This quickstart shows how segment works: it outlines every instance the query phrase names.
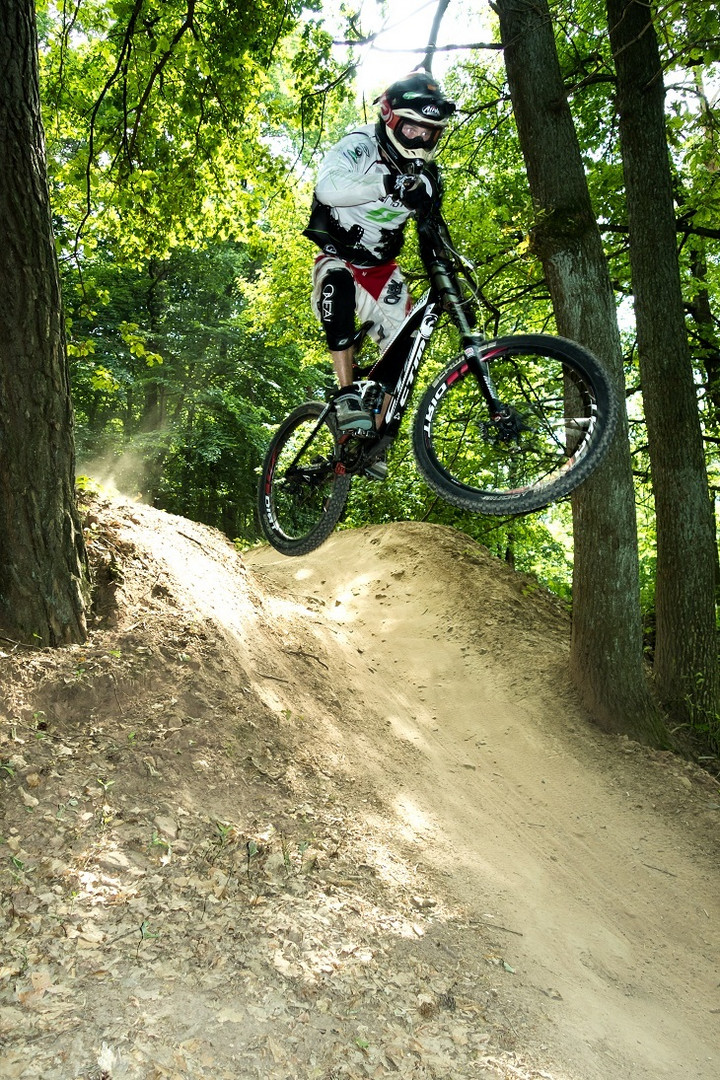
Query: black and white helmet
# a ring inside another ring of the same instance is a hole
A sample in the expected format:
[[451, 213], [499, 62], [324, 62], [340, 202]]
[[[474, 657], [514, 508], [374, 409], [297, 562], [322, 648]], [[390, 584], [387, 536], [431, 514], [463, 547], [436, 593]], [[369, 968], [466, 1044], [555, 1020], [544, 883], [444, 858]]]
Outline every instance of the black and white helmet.
[[402, 172], [408, 171], [409, 164], [419, 168], [432, 159], [443, 130], [456, 108], [455, 103], [446, 99], [438, 84], [425, 70], [416, 70], [390, 86], [377, 100], [380, 113], [376, 131], [380, 145], [393, 165]]

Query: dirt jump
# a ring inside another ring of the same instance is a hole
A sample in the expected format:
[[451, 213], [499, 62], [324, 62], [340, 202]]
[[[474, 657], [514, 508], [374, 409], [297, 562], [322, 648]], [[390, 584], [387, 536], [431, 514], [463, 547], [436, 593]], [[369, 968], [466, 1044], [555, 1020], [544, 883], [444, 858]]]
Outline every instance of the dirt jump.
[[87, 506], [89, 548], [103, 586], [89, 643], [59, 651], [22, 649], [0, 640], [0, 851], [3, 951], [0, 961], [0, 1076], [49, 1080], [118, 1080], [122, 1077], [305, 1080], [376, 1077], [583, 1080], [715, 1080], [720, 1073], [720, 877], [717, 860], [720, 789], [708, 772], [677, 757], [601, 733], [579, 707], [566, 674], [570, 617], [561, 602], [454, 530], [411, 522], [338, 533], [313, 555], [290, 560], [263, 546], [241, 554], [216, 531], [127, 501], [103, 499]]

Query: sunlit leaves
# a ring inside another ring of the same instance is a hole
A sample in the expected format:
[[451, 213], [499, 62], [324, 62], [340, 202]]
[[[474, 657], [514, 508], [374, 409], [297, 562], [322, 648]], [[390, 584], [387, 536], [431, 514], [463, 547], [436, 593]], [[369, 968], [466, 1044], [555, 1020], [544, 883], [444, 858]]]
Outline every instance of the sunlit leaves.
[[[245, 237], [260, 215], [259, 189], [276, 181], [279, 166], [263, 141], [266, 125], [274, 123], [271, 70], [282, 40], [296, 28], [303, 4], [276, 5], [272, 0], [202, 2], [198, 0], [81, 0], [72, 8], [49, 7], [42, 43], [42, 79], [54, 204], [64, 251], [73, 252], [79, 232], [86, 246], [99, 234], [125, 259], [162, 257], [181, 243], [201, 244], [208, 236]], [[298, 81], [293, 106], [296, 113], [312, 72], [314, 78], [327, 67], [328, 39], [307, 24], [298, 38], [293, 59]]]

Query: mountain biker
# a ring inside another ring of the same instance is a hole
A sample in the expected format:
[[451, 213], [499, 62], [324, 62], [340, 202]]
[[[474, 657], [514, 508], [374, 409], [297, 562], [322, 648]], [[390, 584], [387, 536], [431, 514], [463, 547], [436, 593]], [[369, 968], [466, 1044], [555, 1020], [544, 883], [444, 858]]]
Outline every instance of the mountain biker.
[[[373, 415], [364, 409], [357, 385], [353, 383], [353, 346], [356, 313], [361, 322], [373, 321], [368, 334], [378, 343], [389, 342], [411, 308], [407, 284], [395, 260], [402, 247], [404, 229], [411, 215], [415, 217], [422, 242], [422, 222], [441, 206], [442, 186], [439, 171], [433, 159], [442, 133], [456, 107], [426, 70], [416, 70], [389, 86], [377, 100], [379, 115], [376, 124], [359, 126], [340, 140], [326, 155], [318, 171], [311, 216], [304, 234], [322, 249], [314, 263], [312, 305], [326, 336], [341, 393], [336, 400], [336, 416], [340, 431], [369, 431], [376, 425]], [[380, 459], [368, 468], [367, 474], [382, 480], [387, 473], [386, 463]]]

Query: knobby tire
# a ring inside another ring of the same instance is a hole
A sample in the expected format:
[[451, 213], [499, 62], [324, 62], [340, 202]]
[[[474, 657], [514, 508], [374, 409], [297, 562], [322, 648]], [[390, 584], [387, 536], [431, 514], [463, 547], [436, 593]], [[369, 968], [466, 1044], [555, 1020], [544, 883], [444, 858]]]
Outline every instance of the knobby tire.
[[618, 416], [618, 402], [604, 370], [592, 354], [575, 343], [550, 335], [522, 335], [486, 342], [481, 349], [501, 401], [513, 405], [519, 415], [519, 428], [514, 438], [497, 433], [471, 363], [461, 354], [433, 382], [421, 399], [413, 425], [413, 446], [418, 467], [429, 486], [449, 503], [465, 509], [493, 516], [513, 516], [535, 511], [565, 497], [587, 479], [601, 461], [611, 444]]
[[271, 545], [284, 555], [297, 556], [306, 554], [321, 545], [334, 529], [343, 512], [348, 496], [351, 478], [337, 469], [338, 458], [336, 437], [330, 423], [324, 422], [297, 461], [297, 456], [316, 424], [325, 406], [318, 402], [307, 402], [293, 411], [277, 430], [268, 448], [262, 468], [258, 494], [258, 513], [263, 534]]

